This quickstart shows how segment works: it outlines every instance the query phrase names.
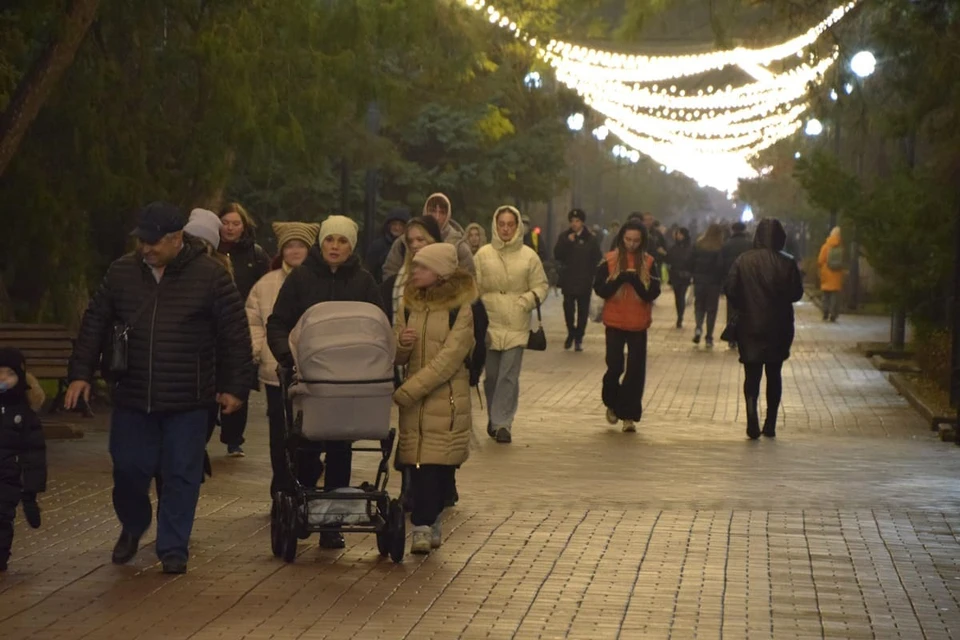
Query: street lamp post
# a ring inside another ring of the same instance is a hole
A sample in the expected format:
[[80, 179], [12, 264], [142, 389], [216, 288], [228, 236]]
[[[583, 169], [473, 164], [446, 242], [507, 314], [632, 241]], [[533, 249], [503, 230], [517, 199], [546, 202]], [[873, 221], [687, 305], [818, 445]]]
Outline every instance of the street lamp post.
[[[598, 222], [602, 226], [604, 226], [602, 200], [602, 185], [603, 163], [598, 161], [597, 166], [598, 166], [596, 192], [595, 206]], [[609, 130], [605, 125], [601, 125], [593, 130], [592, 134], [598, 142], [598, 157], [602, 157], [603, 142], [609, 136]]]
[[[571, 190], [572, 207], [577, 208], [581, 208], [582, 157], [574, 144], [574, 173]], [[585, 122], [585, 116], [581, 113], [575, 113], [567, 118], [567, 125], [570, 131], [574, 133], [575, 140], [579, 137], [578, 134], [583, 129]]]
[[[363, 235], [365, 240], [365, 247], [369, 248], [375, 238], [377, 198], [379, 176], [376, 168], [371, 167], [366, 170], [365, 181], [364, 221]], [[368, 133], [372, 136], [379, 135], [380, 127], [380, 110], [376, 101], [371, 101], [368, 106], [366, 122]]]

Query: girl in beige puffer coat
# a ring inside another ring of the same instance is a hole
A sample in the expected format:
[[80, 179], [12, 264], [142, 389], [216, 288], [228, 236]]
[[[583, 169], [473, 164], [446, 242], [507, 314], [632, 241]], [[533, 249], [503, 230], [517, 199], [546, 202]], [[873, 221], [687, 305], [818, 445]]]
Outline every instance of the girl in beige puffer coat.
[[458, 267], [456, 248], [447, 243], [438, 243], [421, 248], [412, 260], [413, 268], [396, 321], [398, 344], [396, 364], [407, 366], [407, 376], [393, 397], [400, 408], [400, 437], [396, 455], [398, 464], [411, 466], [410, 486], [413, 496], [413, 553], [425, 553], [440, 546], [441, 537], [439, 517], [452, 485], [456, 468], [468, 458], [469, 435], [472, 427], [469, 374], [465, 366], [466, 358], [474, 346], [473, 316], [471, 306], [478, 296], [474, 277]]
[[538, 299], [544, 301], [548, 291], [548, 281], [540, 258], [533, 249], [523, 244], [524, 229], [518, 210], [510, 206], [501, 206], [494, 215], [491, 243], [481, 248], [475, 256], [478, 286], [489, 318], [486, 370], [484, 385], [489, 415], [488, 434], [502, 444], [512, 442], [511, 428], [518, 408], [520, 371], [524, 351], [529, 337], [531, 313], [536, 307]]

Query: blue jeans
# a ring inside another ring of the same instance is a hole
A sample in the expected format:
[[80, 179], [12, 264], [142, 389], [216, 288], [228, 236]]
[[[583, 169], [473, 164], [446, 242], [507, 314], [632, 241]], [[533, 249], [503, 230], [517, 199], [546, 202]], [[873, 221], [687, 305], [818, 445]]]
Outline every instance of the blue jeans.
[[189, 555], [189, 540], [192, 530], [202, 477], [208, 417], [209, 413], [206, 409], [185, 412], [148, 414], [138, 411], [116, 407], [112, 415], [109, 445], [113, 466], [113, 500], [115, 511], [125, 531], [139, 538], [149, 527], [152, 516], [149, 488], [152, 479], [159, 472], [163, 479], [163, 489], [158, 509], [156, 552], [161, 559], [168, 555], [176, 555], [186, 559]]

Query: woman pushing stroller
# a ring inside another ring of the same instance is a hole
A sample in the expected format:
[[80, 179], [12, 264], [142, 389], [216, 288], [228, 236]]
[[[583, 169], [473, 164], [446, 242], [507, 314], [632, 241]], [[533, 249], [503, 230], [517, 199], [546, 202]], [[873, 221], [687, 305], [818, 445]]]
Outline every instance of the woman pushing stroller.
[[411, 487], [414, 505], [410, 520], [414, 526], [411, 551], [416, 554], [427, 554], [442, 544], [440, 517], [457, 467], [467, 459], [469, 435], [472, 427], [469, 376], [465, 361], [475, 343], [471, 304], [479, 297], [474, 277], [459, 267], [456, 247], [445, 242], [422, 247], [412, 259], [412, 271], [403, 293], [401, 309], [394, 322], [398, 341], [396, 364], [408, 366], [406, 377], [393, 396], [400, 409], [399, 443], [396, 454], [399, 464], [411, 466]]

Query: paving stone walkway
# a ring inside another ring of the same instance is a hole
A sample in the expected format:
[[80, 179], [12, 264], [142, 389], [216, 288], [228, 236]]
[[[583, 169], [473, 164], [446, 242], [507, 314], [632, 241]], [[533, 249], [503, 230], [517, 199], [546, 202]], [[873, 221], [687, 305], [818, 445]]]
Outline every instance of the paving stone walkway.
[[[636, 435], [606, 425], [598, 395], [603, 368], [603, 330], [591, 324], [584, 353], [563, 352], [559, 304], [552, 298], [547, 307], [548, 352], [526, 354], [520, 411], [511, 446], [498, 445], [487, 438], [478, 406], [472, 459], [459, 472], [461, 504], [446, 514], [444, 547], [427, 558], [410, 557], [399, 567], [378, 558], [373, 536], [348, 536], [348, 548], [340, 552], [320, 551], [314, 538], [301, 544], [296, 564], [284, 565], [269, 553], [266, 436], [263, 400], [254, 397], [246, 459], [226, 459], [219, 444], [211, 445], [215, 476], [203, 488], [188, 575], [161, 576], [149, 542], [129, 567], [114, 567], [108, 557], [119, 530], [110, 504], [110, 471], [105, 432], [90, 432], [83, 441], [51, 444], [51, 489], [43, 498], [45, 527], [32, 532], [19, 521], [10, 573], [0, 577], [0, 639], [131, 639], [510, 638], [656, 639], [717, 638], [960, 638], [960, 450], [937, 441], [884, 377], [852, 349], [855, 342], [885, 337], [885, 319], [843, 317], [838, 325], [823, 325], [811, 305], [798, 305], [797, 344], [784, 370], [784, 406], [778, 441], [746, 442], [740, 401], [742, 376], [735, 354], [691, 345], [692, 330], [676, 331], [667, 300], [658, 305], [651, 334], [645, 416]], [[371, 475], [375, 460], [357, 455], [355, 479]]]

